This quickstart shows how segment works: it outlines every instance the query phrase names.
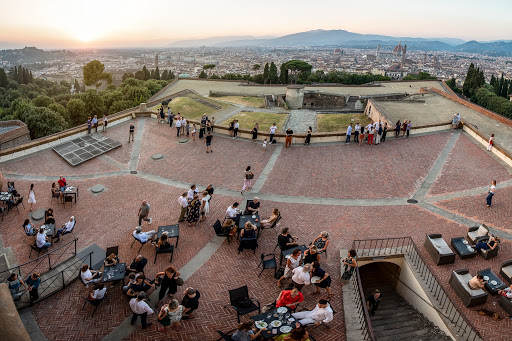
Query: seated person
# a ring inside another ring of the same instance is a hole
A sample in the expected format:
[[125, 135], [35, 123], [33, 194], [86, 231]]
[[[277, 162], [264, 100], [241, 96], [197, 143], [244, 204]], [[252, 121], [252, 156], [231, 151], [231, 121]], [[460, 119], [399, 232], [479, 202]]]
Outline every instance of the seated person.
[[168, 241], [167, 233], [165, 231], [160, 238], [155, 244], [153, 241], [153, 244], [157, 250], [162, 250], [171, 248], [171, 244]]
[[103, 283], [99, 283], [97, 286], [97, 288], [88, 296], [88, 300], [94, 303], [99, 303], [104, 297], [107, 290], [107, 288], [105, 288]]
[[475, 276], [470, 280], [469, 279], [468, 286], [473, 290], [484, 289], [486, 281], [483, 280], [484, 276], [480, 274], [478, 274]]
[[234, 220], [237, 225], [238, 225], [239, 221], [239, 217], [240, 211], [237, 209], [240, 203], [236, 202], [231, 206], [230, 205], [226, 211], [226, 218]]
[[147, 263], [147, 259], [142, 256], [143, 255], [139, 255], [134, 258], [134, 259], [131, 264], [127, 267], [126, 268], [126, 275], [128, 275], [131, 273], [138, 273], [143, 272], [143, 270]]
[[118, 258], [115, 254], [116, 253], [112, 253], [108, 256], [107, 256], [104, 262], [104, 266], [106, 267], [110, 266], [114, 266], [118, 264], [119, 263], [119, 259]]
[[256, 236], [256, 226], [254, 225], [250, 222], [246, 222], [245, 226], [244, 227], [241, 231], [240, 234], [240, 238], [255, 238]]
[[236, 341], [245, 341], [254, 340], [258, 339], [261, 335], [262, 332], [267, 330], [267, 328], [262, 328], [258, 330], [255, 330], [257, 329], [252, 327], [254, 323], [251, 319], [238, 325], [237, 329], [233, 335], [231, 336], [231, 340]]
[[60, 240], [60, 235], [63, 234], [71, 233], [75, 225], [75, 220], [73, 215], [68, 222], [62, 225], [62, 228], [57, 231], [57, 236], [56, 234], [57, 239], [54, 241], [57, 242]]
[[145, 292], [149, 290], [150, 289], [155, 287], [154, 283], [153, 285], [149, 280], [148, 281], [142, 273], [135, 278], [134, 282], [129, 285], [126, 294], [131, 297], [135, 297], [141, 292]]
[[497, 237], [490, 235], [488, 242], [483, 241], [479, 241], [475, 246], [475, 248], [477, 251], [478, 253], [481, 249], [486, 250], [493, 250], [499, 245], [500, 239]]
[[318, 325], [322, 323], [330, 323], [333, 319], [333, 311], [329, 304], [327, 300], [321, 299], [312, 311], [304, 311], [291, 314], [301, 325], [305, 325], [312, 324]]
[[59, 201], [62, 202], [63, 191], [62, 193], [58, 187], [57, 187], [55, 183], [52, 183], [51, 192], [52, 190], [52, 197], [55, 198], [59, 198]]
[[229, 241], [234, 240], [237, 233], [238, 228], [233, 219], [226, 219], [223, 224], [222, 227], [222, 232], [228, 236]]
[[64, 177], [60, 176], [60, 179], [58, 181], [59, 188], [61, 192], [64, 192], [67, 186], [66, 179]]
[[37, 248], [42, 249], [46, 249], [52, 245], [50, 244], [52, 243], [48, 242], [48, 237], [46, 236], [46, 232], [44, 228], [40, 227], [38, 232], [36, 236], [36, 244]]
[[23, 291], [19, 293], [20, 285], [23, 285], [26, 291], [28, 287], [24, 281], [15, 273], [11, 273], [7, 280], [8, 287], [15, 302], [19, 301], [19, 300], [23, 294]]
[[299, 245], [295, 240], [299, 238], [295, 237], [292, 237], [289, 232], [289, 227], [285, 227], [281, 229], [281, 233], [278, 237], [278, 244], [281, 250], [286, 250], [292, 248], [293, 248]]
[[14, 182], [7, 182], [7, 192], [9, 193], [13, 193], [15, 191]]
[[319, 262], [320, 260], [320, 255], [316, 246], [312, 245], [310, 245], [307, 250], [304, 251], [304, 264], [309, 264], [315, 262]]
[[506, 288], [502, 290], [499, 290], [498, 293], [499, 294], [506, 297], [510, 299], [512, 299], [512, 284], [511, 286]]
[[97, 283], [101, 281], [101, 279], [102, 273], [98, 271], [89, 269], [89, 266], [86, 264], [84, 264], [81, 269], [81, 273], [80, 275], [81, 279], [84, 284], [95, 283]]
[[190, 287], [188, 287], [184, 292], [184, 296], [181, 302], [181, 304], [184, 308], [183, 315], [182, 319], [189, 319], [194, 318], [193, 313], [198, 307], [199, 305], [200, 292], [197, 290]]
[[26, 234], [30, 236], [36, 235], [37, 231], [38, 231], [38, 227], [32, 224], [29, 219], [26, 219], [23, 224], [24, 229]]
[[131, 284], [133, 284], [138, 276], [141, 274], [137, 273], [130, 273], [128, 277], [129, 280], [127, 285], [125, 286], [123, 286], [123, 291], [125, 294], [128, 290]]
[[316, 246], [318, 250], [318, 253], [322, 253], [325, 252], [328, 246], [329, 242], [329, 233], [326, 231], [322, 231], [318, 237], [316, 238], [315, 239], [312, 244]]
[[246, 209], [244, 213], [246, 215], [258, 214], [258, 211], [260, 207], [260, 203], [261, 204], [258, 197], [254, 197], [253, 201], [247, 203], [247, 205]]
[[297, 289], [299, 288], [294, 288], [290, 290], [285, 290], [281, 291], [277, 299], [276, 303], [276, 307], [288, 307], [293, 310], [297, 305], [298, 303], [303, 302], [304, 298], [302, 293]]
[[22, 201], [20, 194], [16, 193], [17, 194], [13, 194], [9, 200], [7, 201], [8, 209], [10, 209], [18, 204]]
[[50, 208], [45, 212], [45, 224], [55, 224], [55, 220], [53, 210], [54, 209]]
[[146, 243], [149, 240], [155, 241], [157, 237], [157, 231], [153, 230], [146, 232], [142, 232], [142, 228], [141, 226], [137, 226], [135, 230], [134, 230], [132, 234], [134, 238], [138, 240], [142, 243]]
[[261, 222], [261, 226], [265, 228], [270, 228], [275, 221], [277, 220], [280, 215], [280, 213], [278, 209], [276, 207], [273, 211], [271, 216], [267, 219], [262, 220]]
[[303, 326], [299, 323], [297, 321], [295, 327], [290, 333], [282, 334], [274, 339], [274, 341], [308, 341], [310, 340], [309, 336], [309, 332], [307, 332]]

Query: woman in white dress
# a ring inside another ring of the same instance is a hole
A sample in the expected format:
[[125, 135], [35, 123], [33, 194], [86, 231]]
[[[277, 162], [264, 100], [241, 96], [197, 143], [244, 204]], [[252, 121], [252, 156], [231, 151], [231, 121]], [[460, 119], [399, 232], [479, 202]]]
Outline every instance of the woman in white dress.
[[30, 205], [30, 211], [32, 211], [33, 204], [37, 203], [36, 202], [34, 188], [34, 184], [31, 184], [30, 186], [28, 202]]
[[494, 134], [492, 134], [489, 140], [487, 148], [487, 151], [492, 151], [493, 143], [494, 145]]
[[201, 206], [200, 210], [201, 214], [201, 218], [200, 221], [202, 221], [206, 220], [206, 217], [209, 213], [209, 201], [211, 197], [207, 191], [203, 191], [202, 193], [203, 197], [201, 200]]
[[295, 249], [290, 256], [287, 257], [286, 268], [285, 266], [284, 274], [277, 282], [277, 284], [280, 288], [282, 285], [281, 283], [283, 279], [291, 278], [292, 274], [292, 270], [300, 266], [303, 260], [302, 253], [300, 249]]

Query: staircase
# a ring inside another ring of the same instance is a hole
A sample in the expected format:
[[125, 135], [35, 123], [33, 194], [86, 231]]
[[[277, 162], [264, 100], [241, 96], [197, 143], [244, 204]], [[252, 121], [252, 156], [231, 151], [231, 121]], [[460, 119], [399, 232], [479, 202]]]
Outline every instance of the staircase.
[[394, 268], [394, 264], [388, 263], [373, 263], [360, 268], [362, 284], [366, 297], [370, 295], [374, 289], [378, 289], [382, 294], [382, 299], [374, 315], [370, 315], [370, 319], [375, 337], [377, 341], [393, 341], [404, 340], [427, 341], [446, 341], [453, 340], [420, 313], [395, 291], [396, 283], [396, 279], [389, 273], [398, 270]]

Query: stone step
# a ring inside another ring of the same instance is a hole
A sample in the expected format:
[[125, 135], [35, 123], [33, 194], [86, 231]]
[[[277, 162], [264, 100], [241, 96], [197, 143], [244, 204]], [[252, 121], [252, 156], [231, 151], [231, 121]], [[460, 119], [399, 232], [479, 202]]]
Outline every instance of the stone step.
[[387, 319], [376, 320], [374, 321], [371, 316], [370, 319], [375, 330], [391, 329], [400, 328], [403, 326], [408, 325], [418, 324], [418, 320], [416, 319], [410, 314], [406, 316], [402, 316], [396, 317], [388, 314]]
[[395, 330], [395, 334], [387, 336], [380, 336], [380, 337], [376, 335], [376, 339], [379, 341], [409, 340], [422, 341], [428, 340], [432, 336], [431, 331], [425, 329], [409, 331], [404, 331], [403, 329]]

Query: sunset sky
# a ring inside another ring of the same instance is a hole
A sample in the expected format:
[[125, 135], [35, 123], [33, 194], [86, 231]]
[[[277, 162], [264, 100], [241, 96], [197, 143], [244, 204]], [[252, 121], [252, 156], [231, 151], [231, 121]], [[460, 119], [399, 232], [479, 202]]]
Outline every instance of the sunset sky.
[[485, 2], [474, 0], [457, 1], [453, 0], [432, 0], [425, 2], [400, 0], [396, 1], [366, 0], [359, 1], [327, 0], [308, 1], [304, 0], [266, 0], [254, 1], [232, 0], [205, 0], [185, 1], [163, 0], [90, 0], [86, 1], [52, 0], [24, 0], [16, 1], [0, 0], [0, 6], [3, 15], [0, 24], [0, 48], [8, 46], [36, 46], [42, 48], [138, 47], [149, 46], [165, 46], [174, 41], [189, 39], [231, 35], [276, 36], [317, 29], [343, 29], [353, 32], [415, 37], [446, 37], [470, 40], [512, 40], [512, 33], [509, 16], [512, 11], [512, 1], [494, 0]]

